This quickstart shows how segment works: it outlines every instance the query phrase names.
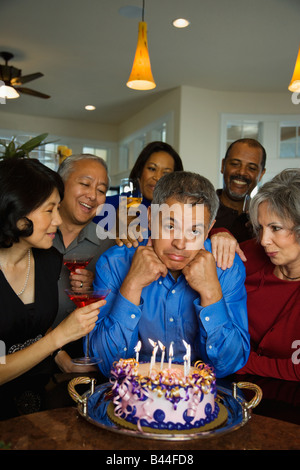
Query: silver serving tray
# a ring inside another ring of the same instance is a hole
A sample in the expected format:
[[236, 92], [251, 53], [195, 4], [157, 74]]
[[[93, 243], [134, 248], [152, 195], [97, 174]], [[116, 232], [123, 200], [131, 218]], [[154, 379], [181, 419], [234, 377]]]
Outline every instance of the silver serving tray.
[[[227, 411], [228, 417], [226, 422], [218, 428], [206, 431], [198, 431], [194, 433], [154, 433], [127, 429], [120, 426], [111, 421], [107, 413], [107, 408], [110, 402], [107, 395], [111, 388], [111, 383], [106, 383], [95, 387], [95, 379], [91, 379], [87, 377], [77, 377], [69, 382], [68, 387], [69, 394], [77, 404], [77, 409], [80, 415], [88, 421], [96, 426], [115, 433], [124, 434], [128, 436], [160, 440], [180, 441], [203, 438], [216, 437], [234, 431], [243, 426], [249, 421], [252, 409], [258, 405], [262, 397], [262, 391], [257, 385], [247, 382], [232, 383], [232, 390], [219, 386], [217, 388], [219, 402], [224, 405]], [[250, 402], [246, 402], [242, 396], [238, 394], [238, 389], [251, 389], [255, 394]], [[90, 390], [81, 396], [75, 390], [76, 385], [84, 383], [91, 384]]]

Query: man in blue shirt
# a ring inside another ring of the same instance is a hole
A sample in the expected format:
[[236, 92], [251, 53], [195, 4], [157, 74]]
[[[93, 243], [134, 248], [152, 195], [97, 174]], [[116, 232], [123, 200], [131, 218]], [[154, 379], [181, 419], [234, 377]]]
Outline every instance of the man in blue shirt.
[[[150, 361], [153, 348], [149, 341], [160, 342], [166, 347], [165, 361], [171, 344], [173, 348], [173, 362], [182, 362], [187, 349], [184, 342], [190, 345], [192, 362], [200, 359], [214, 367], [217, 377], [223, 377], [236, 371], [246, 363], [250, 348], [246, 307], [245, 272], [244, 265], [236, 254], [232, 268], [225, 270], [217, 267], [211, 251], [211, 244], [207, 236], [214, 222], [219, 203], [214, 187], [207, 179], [197, 174], [188, 172], [174, 172], [161, 178], [155, 188], [153, 200], [149, 212], [149, 227], [152, 235], [137, 248], [113, 247], [101, 256], [96, 265], [95, 288], [106, 287], [111, 289], [106, 305], [101, 309], [98, 321], [90, 336], [90, 353], [102, 359], [99, 368], [103, 374], [109, 376], [112, 363], [120, 358], [135, 357], [135, 346], [141, 341], [140, 361]], [[160, 360], [158, 349], [156, 359]]]

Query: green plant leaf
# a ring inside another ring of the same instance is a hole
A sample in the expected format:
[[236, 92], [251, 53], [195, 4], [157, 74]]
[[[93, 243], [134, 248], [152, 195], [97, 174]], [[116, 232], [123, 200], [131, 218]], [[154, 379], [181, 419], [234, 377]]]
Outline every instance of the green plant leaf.
[[14, 157], [19, 158], [29, 158], [29, 153], [35, 149], [35, 148], [40, 147], [47, 144], [53, 142], [46, 142], [45, 140], [49, 133], [43, 133], [29, 140], [20, 146], [16, 147], [15, 142], [15, 136], [8, 144], [4, 141], [0, 141], [0, 144], [5, 148], [0, 150], [0, 159], [10, 158]]
[[39, 146], [47, 144], [46, 143], [45, 141], [43, 144], [43, 142], [46, 138], [48, 135], [48, 133], [44, 133], [44, 134], [39, 135], [31, 139], [20, 146], [18, 148], [23, 150], [27, 153], [31, 151], [35, 148]]
[[24, 150], [20, 149], [16, 149], [16, 151], [14, 155], [12, 156], [16, 158], [29, 157], [29, 155]]
[[8, 145], [6, 150], [7, 156], [13, 156], [15, 153], [16, 149], [14, 140], [12, 140]]

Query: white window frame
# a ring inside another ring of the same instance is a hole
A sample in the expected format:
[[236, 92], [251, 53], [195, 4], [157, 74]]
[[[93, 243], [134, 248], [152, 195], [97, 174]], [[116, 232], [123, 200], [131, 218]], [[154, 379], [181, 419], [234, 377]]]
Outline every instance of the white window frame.
[[[267, 155], [266, 166], [266, 171], [260, 183], [261, 184], [269, 180], [285, 168], [300, 168], [300, 158], [280, 158], [280, 125], [283, 123], [289, 123], [292, 125], [300, 124], [300, 119], [299, 115], [291, 115], [251, 114], [244, 114], [222, 113], [220, 119], [220, 148], [219, 167], [221, 170], [221, 163], [226, 153], [227, 131], [227, 123], [235, 121], [259, 122], [261, 125], [260, 131], [261, 133], [259, 141], [265, 147]], [[219, 187], [223, 187], [223, 177], [220, 172], [219, 179]]]
[[[300, 126], [300, 117], [298, 121], [281, 121], [280, 123], [280, 127], [279, 131], [281, 136], [281, 131], [282, 127], [295, 127], [299, 132]], [[296, 142], [296, 154], [294, 157], [290, 157], [290, 159], [292, 159], [296, 161], [300, 159], [300, 136], [296, 134], [296, 138], [295, 136]], [[289, 158], [287, 157], [280, 157], [280, 151], [281, 150], [280, 146], [282, 142], [280, 137], [279, 139], [279, 158], [286, 160]]]

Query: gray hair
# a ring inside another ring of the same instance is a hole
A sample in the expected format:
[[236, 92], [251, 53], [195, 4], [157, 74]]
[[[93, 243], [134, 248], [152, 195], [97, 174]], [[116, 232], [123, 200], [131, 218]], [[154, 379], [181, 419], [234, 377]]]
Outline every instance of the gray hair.
[[203, 204], [208, 208], [210, 215], [209, 225], [215, 219], [219, 206], [219, 200], [214, 187], [208, 179], [196, 173], [184, 171], [177, 171], [164, 175], [157, 183], [154, 190], [152, 204], [156, 204], [160, 205], [165, 203], [171, 196], [180, 202], [192, 204]]
[[80, 154], [76, 155], [72, 155], [66, 158], [60, 165], [58, 169], [58, 172], [64, 182], [67, 180], [72, 171], [74, 171], [74, 167], [76, 162], [83, 160], [93, 160], [97, 162], [103, 166], [107, 173], [108, 179], [109, 181], [108, 170], [107, 165], [104, 159], [95, 155], [91, 154]]
[[252, 223], [255, 236], [259, 239], [259, 233], [260, 229], [258, 221], [258, 207], [263, 202], [267, 202], [270, 209], [276, 213], [281, 218], [286, 221], [292, 221], [293, 225], [293, 231], [300, 243], [300, 168], [284, 169], [283, 171], [264, 184], [258, 191], [251, 201], [249, 209], [249, 215]]

